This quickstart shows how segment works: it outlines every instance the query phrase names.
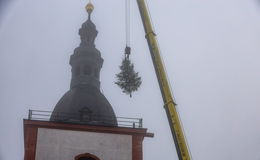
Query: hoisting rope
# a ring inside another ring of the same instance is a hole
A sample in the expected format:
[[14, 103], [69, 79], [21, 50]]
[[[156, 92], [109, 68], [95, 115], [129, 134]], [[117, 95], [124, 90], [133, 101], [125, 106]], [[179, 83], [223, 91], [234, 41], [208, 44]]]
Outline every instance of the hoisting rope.
[[133, 63], [130, 60], [131, 49], [130, 44], [130, 0], [125, 0], [125, 21], [126, 41], [126, 45], [124, 53], [124, 57], [122, 61], [122, 63], [120, 67], [121, 72], [117, 74], [116, 75], [117, 81], [114, 83], [116, 84], [122, 89], [124, 93], [129, 94], [131, 98], [132, 96], [132, 92], [137, 91], [141, 84], [142, 83], [141, 78], [140, 76], [139, 78], [138, 72], [135, 72]]
[[126, 0], [125, 3], [125, 29], [126, 35], [125, 33], [126, 39], [126, 44], [125, 53], [129, 58], [130, 52], [131, 54], [130, 41], [130, 0]]

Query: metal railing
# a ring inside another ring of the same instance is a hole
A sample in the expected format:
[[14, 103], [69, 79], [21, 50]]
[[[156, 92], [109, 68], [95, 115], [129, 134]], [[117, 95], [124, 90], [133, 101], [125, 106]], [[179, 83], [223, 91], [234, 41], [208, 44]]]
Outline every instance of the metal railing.
[[104, 115], [95, 115], [91, 114], [86, 117], [86, 116], [79, 118], [80, 117], [81, 117], [80, 113], [78, 114], [71, 114], [59, 112], [44, 111], [38, 110], [29, 110], [28, 119], [31, 120], [47, 121], [62, 122], [66, 123], [85, 124], [94, 125], [111, 126], [111, 124], [118, 127], [135, 128], [141, 128], [143, 127], [142, 122], [143, 124], [143, 120], [140, 118], [135, 118], [119, 117], [113, 118], [115, 117], [111, 117]]

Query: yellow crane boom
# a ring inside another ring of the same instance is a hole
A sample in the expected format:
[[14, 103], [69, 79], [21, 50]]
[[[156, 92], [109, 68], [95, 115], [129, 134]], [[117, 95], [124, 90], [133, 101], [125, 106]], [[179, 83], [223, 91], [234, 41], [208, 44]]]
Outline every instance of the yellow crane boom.
[[142, 20], [146, 36], [145, 36], [147, 40], [154, 67], [156, 72], [157, 77], [160, 88], [164, 103], [164, 105], [168, 119], [172, 134], [175, 144], [179, 160], [189, 160], [191, 159], [186, 141], [184, 135], [179, 117], [176, 109], [176, 105], [172, 97], [172, 95], [167, 78], [166, 74], [160, 54], [160, 53], [156, 39], [156, 36], [154, 32], [152, 27], [151, 22], [146, 4], [144, 0], [137, 0], [137, 2]]

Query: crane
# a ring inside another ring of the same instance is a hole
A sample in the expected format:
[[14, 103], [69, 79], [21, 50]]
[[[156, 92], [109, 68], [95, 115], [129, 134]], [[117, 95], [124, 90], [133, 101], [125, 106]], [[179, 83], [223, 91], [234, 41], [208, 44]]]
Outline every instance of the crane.
[[137, 0], [137, 2], [143, 25], [145, 32], [145, 37], [146, 37], [150, 52], [154, 67], [162, 96], [168, 120], [171, 130], [172, 135], [175, 143], [175, 145], [179, 159], [180, 160], [190, 160], [191, 156], [189, 152], [188, 147], [181, 124], [176, 107], [176, 105], [173, 99], [166, 73], [164, 68], [162, 59], [160, 55], [160, 53], [156, 39], [156, 35], [153, 30], [153, 29], [149, 15], [147, 5], [146, 6], [145, 0]]

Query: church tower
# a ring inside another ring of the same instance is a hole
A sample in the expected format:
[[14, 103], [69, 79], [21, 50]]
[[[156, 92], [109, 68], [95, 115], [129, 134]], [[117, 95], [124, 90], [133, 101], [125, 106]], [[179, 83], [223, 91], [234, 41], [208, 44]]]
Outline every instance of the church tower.
[[95, 25], [91, 20], [91, 14], [94, 8], [90, 2], [86, 7], [86, 11], [88, 12], [88, 17], [87, 21], [83, 23], [79, 31], [81, 42], [79, 46], [74, 50], [74, 54], [70, 58], [70, 64], [72, 68], [72, 77], [70, 86], [70, 90], [62, 97], [56, 106], [53, 113], [51, 117], [51, 121], [61, 121], [78, 122], [92, 124], [106, 125], [117, 126], [117, 122], [112, 107], [105, 97], [100, 91], [100, 82], [99, 77], [103, 62], [100, 51], [96, 48], [94, 43], [98, 32]]
[[74, 51], [70, 58], [70, 62], [72, 75], [70, 86], [70, 90], [66, 92], [56, 105], [53, 112], [39, 111], [30, 110], [28, 119], [24, 119], [24, 143], [25, 151], [24, 160], [142, 160], [143, 155], [142, 150], [142, 144], [144, 137], [153, 137], [153, 133], [147, 133], [147, 129], [142, 127], [142, 119], [116, 117], [112, 107], [106, 98], [100, 91], [100, 71], [104, 61], [99, 50], [95, 46], [95, 39], [98, 33], [95, 24], [92, 22], [91, 17], [94, 7], [90, 2], [86, 7], [88, 18], [82, 25], [79, 31], [81, 42], [79, 46]]

